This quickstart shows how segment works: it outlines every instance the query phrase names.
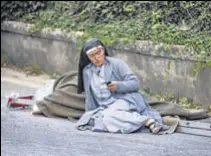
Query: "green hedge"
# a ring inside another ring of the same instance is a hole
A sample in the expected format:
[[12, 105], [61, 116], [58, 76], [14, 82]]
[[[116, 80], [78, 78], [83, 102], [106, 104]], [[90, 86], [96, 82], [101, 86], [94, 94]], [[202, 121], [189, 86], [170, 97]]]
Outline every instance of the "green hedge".
[[200, 1], [196, 2], [192, 1], [87, 1], [81, 1], [77, 2], [73, 2], [73, 10], [74, 14], [78, 14], [82, 15], [81, 20], [86, 20], [87, 22], [102, 23], [106, 23], [112, 20], [126, 20], [134, 18], [148, 18], [146, 21], [147, 24], [151, 23], [151, 24], [159, 22], [163, 22], [166, 24], [177, 24], [175, 25], [181, 24], [184, 22], [188, 23], [190, 22], [194, 22], [193, 26], [197, 27], [198, 30], [206, 30], [211, 28], [211, 2], [207, 1]]
[[49, 2], [43, 1], [1, 1], [1, 22], [5, 20], [16, 20], [22, 17], [26, 14], [34, 12], [41, 10], [43, 10], [47, 8], [47, 5], [49, 5]]
[[80, 44], [86, 39], [92, 37], [97, 37], [107, 44], [112, 44], [118, 40], [128, 41], [141, 40], [147, 40], [169, 44], [176, 44], [185, 45], [186, 47], [194, 49], [194, 53], [189, 55], [194, 55], [198, 58], [199, 54], [201, 58], [206, 59], [211, 56], [211, 2], [207, 1], [54, 1], [56, 2], [50, 1], [45, 5], [49, 7], [45, 10], [41, 10], [37, 13], [27, 13], [21, 21], [34, 24], [34, 28], [33, 26], [30, 31], [38, 31], [44, 28], [49, 27], [53, 29], [58, 28], [68, 32], [71, 31], [84, 31], [84, 36]]

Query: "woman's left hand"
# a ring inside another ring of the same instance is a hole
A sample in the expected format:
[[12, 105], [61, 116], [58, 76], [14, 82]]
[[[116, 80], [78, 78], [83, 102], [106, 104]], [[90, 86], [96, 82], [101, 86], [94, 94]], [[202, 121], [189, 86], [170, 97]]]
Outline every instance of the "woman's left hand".
[[112, 81], [108, 86], [108, 89], [111, 91], [115, 91], [117, 87], [117, 82], [116, 81]]

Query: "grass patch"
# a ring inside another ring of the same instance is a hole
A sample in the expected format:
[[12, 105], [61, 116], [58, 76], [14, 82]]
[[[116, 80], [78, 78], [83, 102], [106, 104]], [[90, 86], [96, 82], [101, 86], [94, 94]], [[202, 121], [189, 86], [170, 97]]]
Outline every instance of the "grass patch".
[[7, 67], [9, 63], [8, 58], [6, 55], [2, 55], [4, 56], [1, 56], [1, 67]]
[[58, 79], [61, 75], [61, 74], [54, 72], [50, 74], [49, 75], [51, 79]]
[[26, 67], [23, 69], [26, 74], [29, 75], [41, 75], [42, 74], [42, 70], [40, 66], [36, 64], [34, 64], [34, 65]]
[[[153, 97], [160, 101], [163, 101], [171, 103], [180, 105], [182, 108], [189, 109], [202, 109], [201, 105], [196, 103], [194, 103], [192, 99], [188, 99], [187, 97], [176, 97], [172, 94], [169, 93], [159, 94], [158, 93], [154, 94], [149, 91], [149, 89], [142, 89], [141, 91], [146, 93], [151, 97]], [[209, 108], [211, 112], [211, 104], [209, 107]]]

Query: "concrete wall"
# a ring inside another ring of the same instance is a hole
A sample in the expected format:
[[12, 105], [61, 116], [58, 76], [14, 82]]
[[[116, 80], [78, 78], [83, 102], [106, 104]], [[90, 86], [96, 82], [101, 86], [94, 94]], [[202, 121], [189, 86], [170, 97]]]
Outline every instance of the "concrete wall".
[[[183, 46], [172, 45], [167, 50], [163, 44], [154, 44], [150, 42], [141, 41], [128, 44], [118, 43], [109, 48], [112, 52], [113, 55], [124, 60], [139, 77], [141, 81], [141, 88], [148, 88], [153, 93], [163, 93], [167, 92], [179, 96], [187, 97], [197, 103], [199, 103], [206, 109], [211, 102], [211, 67], [204, 68], [194, 76], [192, 74], [193, 69], [198, 62], [191, 56], [187, 56], [186, 53], [182, 53]], [[20, 67], [36, 64], [42, 67], [46, 72], [56, 72], [63, 73], [70, 70], [76, 70], [78, 65], [79, 52], [77, 49], [77, 42], [82, 33], [78, 32], [69, 34], [66, 34], [58, 30], [52, 32], [44, 31], [31, 34], [27, 33], [28, 26], [24, 24], [13, 22], [6, 22], [1, 25], [1, 55], [6, 55], [12, 63]]]
[[57, 30], [53, 32], [44, 31], [31, 34], [27, 33], [28, 27], [27, 25], [21, 23], [11, 22], [6, 22], [1, 25], [1, 55], [6, 55], [11, 63], [15, 64], [20, 67], [28, 66], [36, 64], [43, 68], [45, 71], [52, 72], [57, 72], [62, 73], [70, 69], [77, 70], [77, 62], [76, 58], [77, 52], [77, 39], [80, 33], [72, 33], [71, 36], [61, 34], [61, 31]]
[[77, 69], [77, 60], [75, 60], [76, 44], [72, 42], [64, 42], [56, 40], [35, 37], [19, 34], [7, 32], [1, 32], [1, 54], [4, 54], [9, 57], [10, 61], [20, 67], [28, 66], [32, 65], [37, 64], [41, 67], [46, 71], [51, 72], [56, 71], [54, 72], [59, 72], [61, 73], [69, 70], [70, 69]]

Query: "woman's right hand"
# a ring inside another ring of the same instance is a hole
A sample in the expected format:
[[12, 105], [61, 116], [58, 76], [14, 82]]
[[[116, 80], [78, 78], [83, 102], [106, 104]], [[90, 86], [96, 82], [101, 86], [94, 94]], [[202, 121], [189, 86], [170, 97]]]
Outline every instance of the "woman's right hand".
[[111, 91], [115, 91], [117, 87], [117, 82], [116, 81], [112, 81], [109, 85], [108, 83], [108, 89]]

